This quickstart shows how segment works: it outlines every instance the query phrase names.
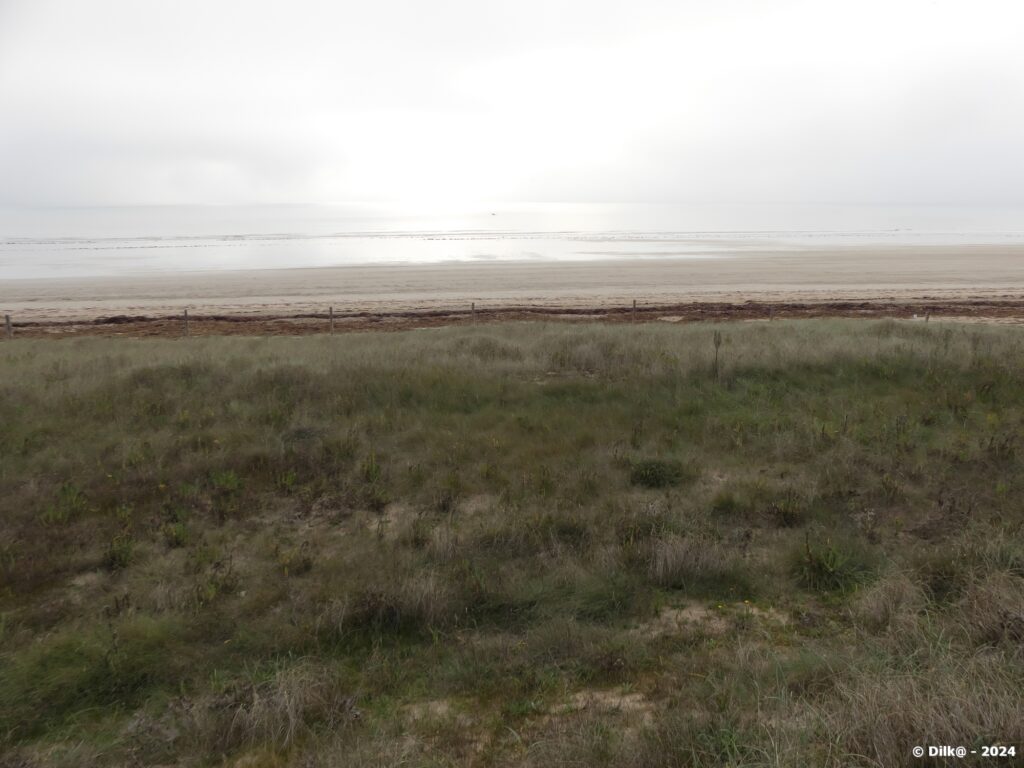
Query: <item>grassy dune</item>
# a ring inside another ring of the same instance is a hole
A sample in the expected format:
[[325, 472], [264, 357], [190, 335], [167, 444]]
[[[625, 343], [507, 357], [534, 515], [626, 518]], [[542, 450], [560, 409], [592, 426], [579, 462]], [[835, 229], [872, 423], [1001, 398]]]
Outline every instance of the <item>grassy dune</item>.
[[718, 326], [518, 324], [331, 337], [20, 341], [0, 344], [0, 752], [0, 766], [159, 765], [893, 766], [928, 764], [910, 757], [914, 744], [1024, 744], [1024, 487], [1020, 438], [1024, 412], [1024, 336], [1014, 329], [897, 322], [807, 321]]

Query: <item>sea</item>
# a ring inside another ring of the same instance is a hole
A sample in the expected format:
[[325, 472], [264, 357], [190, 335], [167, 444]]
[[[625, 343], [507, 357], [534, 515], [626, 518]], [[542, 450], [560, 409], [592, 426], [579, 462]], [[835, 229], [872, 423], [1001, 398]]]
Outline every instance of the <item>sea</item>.
[[600, 260], [646, 258], [711, 259], [752, 252], [765, 253], [844, 246], [897, 245], [1024, 244], [1024, 207], [998, 207], [820, 204], [653, 204], [491, 203], [459, 205], [352, 203], [335, 205], [245, 206], [163, 206], [0, 209], [0, 279], [126, 276], [163, 273], [319, 267], [374, 264], [407, 265], [455, 262]]

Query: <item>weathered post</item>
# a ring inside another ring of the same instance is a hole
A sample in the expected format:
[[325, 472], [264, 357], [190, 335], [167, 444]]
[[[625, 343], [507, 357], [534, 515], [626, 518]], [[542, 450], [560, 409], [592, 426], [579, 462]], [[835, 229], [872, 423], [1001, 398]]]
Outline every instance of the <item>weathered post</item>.
[[329, 317], [330, 333], [334, 335], [335, 327], [334, 314], [333, 305], [329, 309]]
[[5, 334], [7, 339], [13, 339], [13, 330], [11, 318], [10, 314], [5, 314]]
[[183, 314], [184, 335], [189, 338], [190, 332], [188, 312], [187, 308], [185, 308]]
[[719, 372], [719, 349], [722, 343], [722, 336], [720, 331], [714, 331], [713, 340], [715, 350], [714, 363], [714, 376], [716, 381], [719, 381], [720, 377]]
[[471, 302], [471, 316], [472, 322], [476, 323], [476, 313], [475, 302]]
[[925, 321], [927, 324], [930, 320], [931, 313], [930, 311], [926, 313]]
[[634, 298], [632, 305], [632, 321], [634, 322], [636, 321], [637, 313], [637, 302]]

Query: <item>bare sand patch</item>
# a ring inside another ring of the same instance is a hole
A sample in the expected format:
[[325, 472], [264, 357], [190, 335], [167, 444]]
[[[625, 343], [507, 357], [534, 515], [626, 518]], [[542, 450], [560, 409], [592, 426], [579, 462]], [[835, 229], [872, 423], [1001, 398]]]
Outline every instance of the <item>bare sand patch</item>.
[[398, 537], [403, 528], [404, 524], [411, 520], [417, 513], [413, 506], [403, 502], [392, 502], [379, 512], [368, 511], [365, 526], [371, 533], [386, 539], [392, 540]]
[[655, 719], [656, 705], [641, 692], [621, 686], [609, 689], [586, 689], [573, 693], [566, 702], [553, 707], [539, 719], [538, 724], [542, 727], [547, 727], [567, 716], [588, 714], [599, 715], [618, 714], [631, 724], [628, 730], [632, 730], [639, 726], [644, 727], [652, 725]]
[[640, 625], [637, 630], [639, 634], [647, 638], [696, 632], [716, 636], [726, 634], [731, 624], [720, 610], [712, 609], [700, 604], [695, 603], [681, 607], [666, 607], [653, 619]]
[[74, 587], [86, 589], [98, 585], [103, 579], [103, 574], [98, 571], [85, 571], [73, 577], [70, 582]]
[[474, 516], [485, 512], [492, 508], [497, 502], [497, 498], [491, 494], [478, 494], [465, 498], [459, 505], [460, 511], [467, 515]]
[[693, 635], [722, 636], [734, 628], [737, 620], [751, 619], [765, 626], [786, 626], [789, 622], [788, 616], [772, 607], [763, 608], [748, 602], [720, 604], [712, 606], [697, 603], [663, 608], [655, 618], [639, 625], [634, 631], [644, 638], [653, 638], [677, 635]]
[[453, 707], [450, 701], [445, 699], [439, 699], [409, 704], [403, 708], [408, 717], [413, 721], [417, 721], [425, 719], [445, 719], [450, 717], [453, 713]]

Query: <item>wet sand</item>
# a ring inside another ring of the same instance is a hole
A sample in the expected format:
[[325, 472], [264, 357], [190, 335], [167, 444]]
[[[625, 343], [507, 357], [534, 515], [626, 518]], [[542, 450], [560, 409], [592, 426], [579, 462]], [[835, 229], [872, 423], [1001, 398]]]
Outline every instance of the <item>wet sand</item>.
[[474, 301], [479, 311], [535, 308], [600, 311], [631, 306], [633, 300], [646, 307], [706, 303], [741, 303], [818, 304], [861, 302], [938, 303], [975, 299], [1016, 302], [1024, 297], [1024, 245], [979, 245], [975, 246], [854, 247], [745, 253], [710, 259], [622, 259], [587, 262], [546, 261], [367, 266], [223, 272], [172, 272], [134, 277], [12, 280], [0, 282], [0, 312], [10, 313], [18, 323], [89, 320], [120, 315], [156, 317], [179, 314], [185, 307], [195, 314], [253, 318], [324, 313], [330, 305], [340, 315], [422, 312], [446, 314], [467, 309]]

